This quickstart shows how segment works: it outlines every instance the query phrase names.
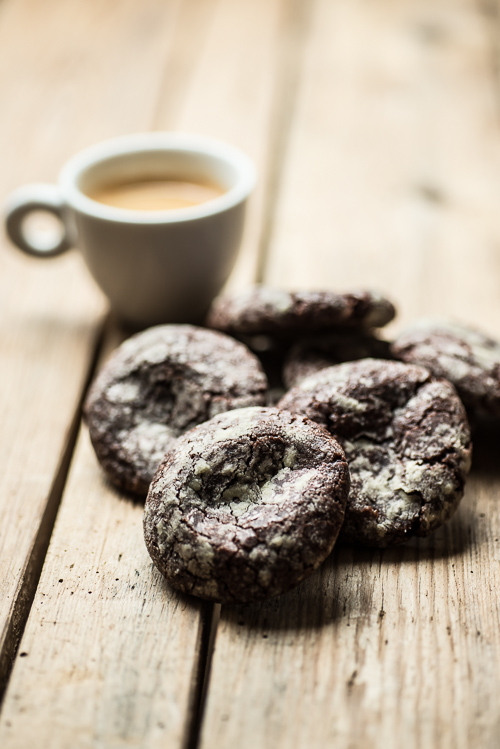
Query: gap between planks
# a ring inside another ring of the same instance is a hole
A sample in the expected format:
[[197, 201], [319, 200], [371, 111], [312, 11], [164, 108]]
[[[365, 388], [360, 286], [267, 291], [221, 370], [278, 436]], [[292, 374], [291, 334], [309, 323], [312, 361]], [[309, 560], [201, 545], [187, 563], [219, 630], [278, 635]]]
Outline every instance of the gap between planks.
[[275, 221], [275, 213], [278, 202], [288, 148], [292, 122], [300, 81], [300, 72], [305, 43], [309, 30], [311, 15], [315, 4], [306, 0], [289, 0], [285, 7], [283, 16], [283, 31], [278, 60], [278, 69], [275, 84], [274, 107], [269, 136], [268, 152], [269, 156], [264, 195], [264, 203], [255, 274], [255, 282], [261, 284], [265, 282]]
[[500, 121], [500, 0], [478, 0], [478, 9], [484, 16], [487, 29], [491, 39], [490, 45], [491, 49], [492, 68], [495, 84], [495, 92], [498, 117]]
[[184, 749], [198, 749], [205, 703], [209, 684], [211, 663], [215, 646], [215, 642], [220, 616], [221, 604], [207, 604], [205, 618], [202, 615], [200, 645], [200, 653], [197, 672], [193, 682], [190, 707], [188, 711], [185, 733]]

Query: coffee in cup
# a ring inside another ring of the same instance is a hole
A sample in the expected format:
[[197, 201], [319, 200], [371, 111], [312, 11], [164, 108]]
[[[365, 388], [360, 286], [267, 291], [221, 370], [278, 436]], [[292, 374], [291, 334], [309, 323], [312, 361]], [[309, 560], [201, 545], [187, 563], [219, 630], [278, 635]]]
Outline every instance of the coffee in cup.
[[112, 206], [129, 210], [144, 210], [148, 211], [167, 210], [173, 210], [191, 207], [214, 199], [223, 194], [224, 189], [214, 183], [185, 181], [182, 177], [166, 179], [149, 179], [145, 175], [143, 178], [128, 182], [118, 182], [102, 185], [89, 192], [88, 196], [94, 200]]
[[[246, 203], [255, 183], [255, 168], [242, 152], [226, 143], [202, 136], [177, 133], [154, 132], [119, 137], [87, 148], [68, 161], [61, 171], [57, 185], [35, 184], [19, 188], [9, 197], [6, 207], [6, 229], [9, 237], [23, 252], [40, 257], [53, 257], [74, 246], [80, 250], [93, 277], [109, 299], [112, 311], [136, 328], [166, 322], [201, 322], [214, 296], [219, 293], [233, 267], [241, 240]], [[62, 235], [51, 245], [38, 241], [26, 230], [25, 221], [32, 211], [52, 212], [62, 223]], [[184, 189], [199, 196], [188, 205], [159, 206], [153, 194], [173, 182], [182, 183]], [[134, 195], [128, 206], [116, 204], [124, 197], [107, 199], [112, 191]]]

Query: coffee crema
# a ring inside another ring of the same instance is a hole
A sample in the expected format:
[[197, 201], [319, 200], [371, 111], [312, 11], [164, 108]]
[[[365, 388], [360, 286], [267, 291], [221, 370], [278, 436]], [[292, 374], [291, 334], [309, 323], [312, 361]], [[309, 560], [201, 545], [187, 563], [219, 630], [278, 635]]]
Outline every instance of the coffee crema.
[[191, 207], [214, 199], [222, 195], [226, 191], [214, 183], [192, 182], [179, 179], [143, 179], [126, 182], [109, 183], [98, 187], [86, 193], [92, 200], [111, 206], [129, 210], [146, 211], [158, 211], [173, 210]]

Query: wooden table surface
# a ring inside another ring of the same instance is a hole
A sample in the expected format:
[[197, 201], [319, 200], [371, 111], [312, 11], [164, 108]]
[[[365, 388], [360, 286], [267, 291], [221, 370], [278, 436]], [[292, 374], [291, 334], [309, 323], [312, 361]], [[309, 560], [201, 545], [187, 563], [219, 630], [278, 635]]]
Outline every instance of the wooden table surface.
[[[2, 749], [120, 747], [227, 749], [496, 748], [500, 747], [500, 427], [481, 428], [476, 435], [474, 464], [461, 507], [451, 522], [428, 539], [389, 551], [337, 549], [317, 573], [291, 593], [258, 605], [218, 607], [174, 593], [152, 566], [142, 540], [142, 509], [106, 485], [80, 420], [80, 405], [91, 375], [121, 336], [76, 251], [45, 263], [22, 256], [2, 236], [0, 252], [0, 582], [0, 745]], [[83, 0], [0, 0], [0, 199], [26, 181], [53, 181], [65, 159], [86, 145], [122, 133], [164, 129], [194, 131], [226, 139], [246, 151], [258, 164], [259, 184], [250, 206], [241, 254], [228, 286], [237, 289], [257, 280], [281, 287], [376, 288], [394, 299], [400, 313], [388, 336], [419, 315], [443, 315], [471, 323], [500, 338], [500, 6], [497, 0]]]

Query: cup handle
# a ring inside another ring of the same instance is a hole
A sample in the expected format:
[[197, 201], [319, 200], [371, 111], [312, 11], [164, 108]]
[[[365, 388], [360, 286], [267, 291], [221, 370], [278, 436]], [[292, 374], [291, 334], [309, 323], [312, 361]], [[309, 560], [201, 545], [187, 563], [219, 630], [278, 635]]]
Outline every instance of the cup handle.
[[[56, 185], [40, 183], [26, 185], [12, 192], [7, 199], [5, 206], [5, 226], [8, 237], [19, 249], [30, 255], [42, 258], [54, 257], [63, 253], [72, 246], [64, 218], [62, 197], [59, 189]], [[37, 245], [35, 239], [28, 236], [25, 231], [24, 219], [33, 211], [45, 211], [53, 214], [62, 224], [61, 238], [56, 242], [47, 246], [44, 242]]]

